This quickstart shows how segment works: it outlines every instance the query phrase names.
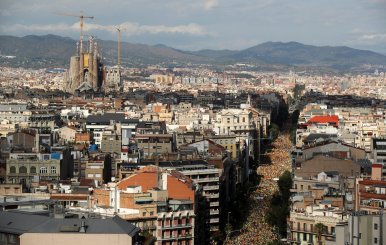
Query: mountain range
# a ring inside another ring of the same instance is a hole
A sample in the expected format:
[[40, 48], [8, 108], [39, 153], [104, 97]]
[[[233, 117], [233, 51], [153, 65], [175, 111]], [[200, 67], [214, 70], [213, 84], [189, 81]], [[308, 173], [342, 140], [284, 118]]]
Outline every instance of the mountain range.
[[[176, 49], [163, 45], [150, 45], [121, 42], [121, 64], [126, 65], [138, 65], [161, 64], [173, 65], [200, 64], [222, 65], [240, 63], [247, 63], [266, 68], [273, 67], [287, 69], [293, 67], [297, 68], [324, 69], [345, 72], [372, 69], [386, 65], [386, 56], [375, 52], [342, 46], [317, 46], [307, 45], [296, 42], [267, 42], [242, 50], [213, 50], [185, 51]], [[68, 66], [70, 57], [75, 53], [76, 45], [76, 40], [70, 38], [52, 35], [37, 36], [33, 35], [22, 37], [0, 36], [0, 51], [2, 56], [0, 60], [3, 65], [42, 68], [62, 66]], [[106, 63], [115, 64], [117, 55], [117, 43], [113, 41], [98, 40], [98, 46], [102, 48]], [[17, 57], [13, 59], [3, 58], [5, 55]]]

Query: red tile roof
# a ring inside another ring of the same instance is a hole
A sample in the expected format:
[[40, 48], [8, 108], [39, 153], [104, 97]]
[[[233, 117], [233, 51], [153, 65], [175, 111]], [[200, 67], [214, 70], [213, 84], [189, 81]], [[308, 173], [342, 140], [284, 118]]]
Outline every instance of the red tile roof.
[[[139, 172], [128, 177], [124, 179], [117, 183], [118, 189], [125, 189], [129, 186], [142, 186], [142, 192], [146, 192], [151, 189], [157, 187], [157, 172]], [[171, 199], [183, 199], [190, 200], [194, 201], [194, 190], [190, 189], [189, 184], [181, 179], [171, 175], [167, 175], [167, 185], [168, 197]]]
[[311, 118], [308, 122], [313, 123], [333, 123], [338, 124], [338, 120], [339, 122], [338, 116], [334, 115], [327, 115], [325, 116], [315, 116]]

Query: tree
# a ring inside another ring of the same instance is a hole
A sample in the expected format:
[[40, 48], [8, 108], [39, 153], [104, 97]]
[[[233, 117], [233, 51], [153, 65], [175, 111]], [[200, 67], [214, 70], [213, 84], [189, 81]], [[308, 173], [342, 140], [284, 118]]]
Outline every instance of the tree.
[[271, 200], [271, 205], [269, 209], [266, 217], [269, 224], [278, 228], [279, 233], [281, 237], [286, 237], [287, 227], [287, 218], [290, 212], [289, 206], [290, 190], [292, 187], [292, 177], [290, 171], [285, 171], [280, 177], [278, 181], [279, 192], [274, 195]]
[[281, 241], [275, 240], [273, 241], [268, 243], [268, 245], [284, 245], [287, 244]]
[[314, 228], [316, 235], [317, 233], [317, 237], [318, 243], [320, 245], [321, 243], [322, 245], [321, 236], [324, 232], [325, 228], [323, 224], [322, 223], [318, 223], [316, 224], [315, 224]]
[[291, 173], [289, 171], [285, 171], [280, 177], [278, 181], [278, 185], [280, 193], [284, 202], [288, 203], [289, 199], [291, 195], [290, 189], [292, 188], [292, 184], [293, 184]]
[[269, 131], [270, 135], [272, 138], [271, 140], [273, 141], [278, 137], [280, 130], [279, 126], [277, 124], [273, 123], [269, 126]]
[[142, 231], [140, 235], [142, 236], [144, 241], [143, 243], [146, 245], [150, 245], [155, 243], [156, 239], [149, 230], [145, 230], [143, 231]]

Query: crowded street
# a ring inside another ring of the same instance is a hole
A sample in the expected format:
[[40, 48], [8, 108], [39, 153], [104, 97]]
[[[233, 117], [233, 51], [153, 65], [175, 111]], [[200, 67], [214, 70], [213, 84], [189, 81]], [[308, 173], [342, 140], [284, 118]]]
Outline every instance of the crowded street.
[[278, 191], [277, 179], [287, 170], [291, 172], [291, 158], [289, 153], [292, 147], [292, 145], [287, 132], [281, 135], [272, 143], [273, 147], [272, 151], [266, 154], [268, 157], [268, 162], [259, 167], [257, 170], [258, 175], [261, 175], [261, 181], [257, 190], [250, 195], [248, 200], [249, 212], [245, 223], [239, 233], [234, 236], [230, 235], [225, 244], [268, 244], [268, 243], [279, 239], [278, 233], [276, 228], [269, 225], [266, 221], [265, 215], [267, 214], [271, 201], [272, 196]]

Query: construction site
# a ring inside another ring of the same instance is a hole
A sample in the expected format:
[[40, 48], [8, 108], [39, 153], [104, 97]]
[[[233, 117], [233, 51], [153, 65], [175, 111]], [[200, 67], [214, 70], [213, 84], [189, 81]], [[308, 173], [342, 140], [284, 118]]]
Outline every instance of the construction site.
[[93, 36], [89, 36], [88, 40], [84, 42], [83, 27], [85, 18], [89, 19], [93, 19], [93, 16], [85, 16], [82, 14], [78, 15], [72, 14], [60, 13], [59, 15], [74, 17], [80, 18], [80, 37], [79, 42], [76, 43], [76, 52], [70, 59], [70, 67], [65, 76], [64, 83], [64, 87], [66, 92], [73, 94], [77, 93], [90, 92], [106, 93], [110, 92], [119, 91], [121, 87], [120, 51], [120, 28], [116, 28], [118, 32], [118, 63], [116, 66], [108, 67], [104, 65], [101, 47], [99, 47], [97, 42]]

